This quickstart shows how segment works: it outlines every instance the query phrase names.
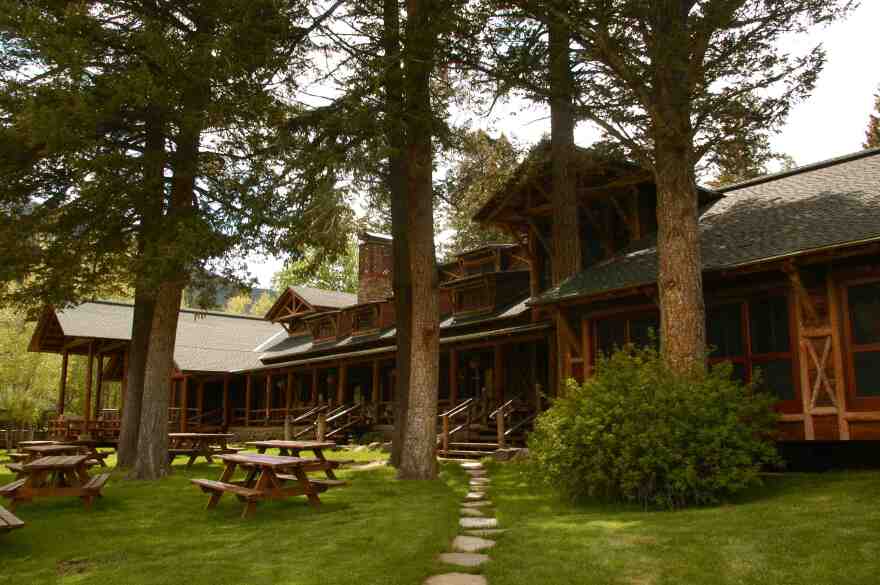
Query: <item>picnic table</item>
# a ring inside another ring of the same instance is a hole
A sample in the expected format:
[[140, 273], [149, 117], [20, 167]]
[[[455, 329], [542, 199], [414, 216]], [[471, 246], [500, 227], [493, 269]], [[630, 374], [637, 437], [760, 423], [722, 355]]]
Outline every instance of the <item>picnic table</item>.
[[225, 433], [169, 433], [169, 447], [168, 451], [169, 465], [178, 455], [189, 456], [187, 467], [191, 467], [198, 457], [204, 457], [209, 464], [213, 462], [212, 456], [237, 453], [237, 449], [229, 448], [227, 444], [236, 435]]
[[95, 498], [101, 496], [101, 490], [111, 474], [89, 476], [87, 469], [89, 456], [85, 455], [49, 455], [22, 465], [22, 477], [0, 488], [0, 496], [11, 499], [10, 509], [13, 509], [18, 502], [29, 501], [37, 497], [59, 497], [67, 496], [80, 497], [83, 501], [86, 509], [90, 509]]
[[102, 446], [106, 447], [110, 446], [116, 448], [117, 444], [115, 442], [101, 441], [93, 439], [78, 439], [67, 442], [66, 444], [75, 445], [80, 447], [87, 451], [90, 463], [98, 464], [102, 467], [107, 467], [105, 460], [111, 453], [98, 451], [98, 447]]
[[[264, 500], [278, 500], [302, 495], [306, 496], [310, 504], [316, 507], [320, 505], [319, 494], [331, 488], [346, 485], [345, 481], [330, 479], [313, 479], [308, 477], [307, 472], [326, 468], [324, 463], [318, 459], [307, 459], [298, 457], [243, 453], [237, 454], [220, 455], [219, 458], [225, 463], [225, 467], [218, 481], [203, 479], [194, 479], [190, 481], [204, 492], [211, 494], [206, 509], [215, 508], [224, 493], [232, 493], [245, 503], [241, 518], [247, 518], [254, 512], [257, 502]], [[247, 473], [244, 480], [236, 481], [232, 479], [239, 466]]]
[[43, 445], [48, 445], [57, 444], [59, 441], [49, 440], [30, 440], [26, 441], [19, 441], [17, 445], [20, 450], [25, 447], [29, 447]]
[[21, 447], [21, 453], [9, 455], [16, 461], [13, 463], [7, 464], [7, 468], [11, 471], [16, 474], [19, 479], [25, 476], [24, 466], [28, 463], [47, 456], [78, 455], [83, 451], [82, 447], [76, 445], [59, 443], [28, 445]]
[[340, 462], [327, 460], [323, 452], [324, 449], [331, 449], [337, 446], [335, 442], [317, 441], [268, 440], [247, 442], [247, 445], [257, 448], [259, 454], [263, 454], [269, 449], [279, 449], [279, 455], [284, 456], [288, 456], [299, 457], [302, 451], [311, 451], [315, 457], [326, 465], [324, 470], [328, 479], [337, 479], [333, 470], [340, 466]]

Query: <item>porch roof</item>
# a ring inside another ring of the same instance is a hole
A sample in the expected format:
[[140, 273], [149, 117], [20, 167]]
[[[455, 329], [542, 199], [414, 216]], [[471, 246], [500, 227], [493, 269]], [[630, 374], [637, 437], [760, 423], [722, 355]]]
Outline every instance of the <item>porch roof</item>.
[[[728, 186], [719, 190], [725, 196], [702, 208], [700, 219], [700, 238], [704, 272], [731, 269], [829, 249], [880, 241], [880, 149], [872, 149]], [[658, 266], [656, 240], [654, 236], [635, 244], [620, 255], [575, 275], [531, 301], [532, 305], [548, 304], [653, 284], [657, 280]]]

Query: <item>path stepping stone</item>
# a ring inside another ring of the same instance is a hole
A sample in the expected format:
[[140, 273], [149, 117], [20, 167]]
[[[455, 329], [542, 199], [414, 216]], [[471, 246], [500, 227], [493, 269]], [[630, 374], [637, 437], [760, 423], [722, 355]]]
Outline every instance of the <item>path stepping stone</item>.
[[471, 518], [465, 517], [459, 519], [459, 524], [461, 528], [470, 529], [485, 529], [498, 528], [498, 521], [494, 518]]
[[485, 469], [467, 469], [466, 472], [470, 477], [475, 478], [479, 478], [486, 477], [487, 473]]
[[470, 480], [469, 484], [474, 485], [487, 485], [490, 483], [490, 479], [486, 477], [475, 477], [471, 479]]
[[492, 506], [492, 502], [488, 500], [479, 500], [481, 501], [463, 502], [460, 505], [465, 508], [474, 508], [487, 507]]
[[478, 567], [491, 559], [488, 555], [476, 553], [444, 553], [439, 556], [439, 560], [444, 563], [464, 567]]
[[482, 551], [493, 547], [496, 543], [495, 541], [473, 536], [457, 536], [452, 543], [452, 549], [457, 552], [474, 553]]
[[509, 529], [500, 529], [496, 528], [494, 529], [466, 530], [464, 532], [464, 534], [469, 536], [486, 537], [490, 537], [499, 536], [507, 532]]
[[485, 514], [478, 509], [472, 508], [462, 508], [460, 511], [460, 515], [464, 517], [485, 517]]
[[487, 581], [484, 576], [464, 573], [448, 573], [430, 577], [425, 581], [423, 585], [487, 585]]
[[478, 462], [467, 462], [461, 464], [462, 467], [467, 470], [482, 469], [484, 469], [482, 463]]
[[472, 501], [485, 500], [485, 493], [481, 492], [470, 492], [465, 495], [465, 500]]

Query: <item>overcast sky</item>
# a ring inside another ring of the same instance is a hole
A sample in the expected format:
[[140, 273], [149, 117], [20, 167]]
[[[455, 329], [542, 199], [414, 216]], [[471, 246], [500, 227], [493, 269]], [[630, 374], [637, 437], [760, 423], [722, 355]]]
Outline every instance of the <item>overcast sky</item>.
[[[816, 31], [806, 39], [810, 44], [823, 43], [827, 53], [827, 62], [811, 97], [794, 108], [783, 131], [771, 140], [774, 150], [791, 155], [800, 166], [860, 150], [865, 136], [866, 125], [874, 103], [874, 95], [880, 85], [880, 60], [876, 35], [880, 24], [880, 0], [862, 0], [862, 5], [848, 19]], [[522, 109], [521, 105], [498, 108], [490, 119], [469, 116], [471, 126], [484, 128], [495, 134], [502, 132], [523, 145], [533, 144], [549, 131], [548, 112], [536, 107]], [[263, 287], [270, 287], [273, 274], [282, 266], [277, 259], [253, 258], [250, 264], [251, 271]], [[596, 133], [587, 125], [579, 125], [575, 137], [580, 145], [590, 145]]]

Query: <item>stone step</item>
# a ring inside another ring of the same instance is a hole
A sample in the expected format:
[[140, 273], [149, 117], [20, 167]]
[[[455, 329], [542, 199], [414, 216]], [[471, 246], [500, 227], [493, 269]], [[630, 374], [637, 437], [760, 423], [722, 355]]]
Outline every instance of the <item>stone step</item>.
[[455, 553], [443, 553], [438, 557], [441, 562], [462, 567], [477, 567], [485, 563], [491, 559], [488, 555], [476, 553], [463, 553], [457, 552]]
[[464, 502], [459, 505], [465, 508], [473, 508], [488, 507], [493, 505], [491, 501], [487, 500], [479, 500], [481, 501]]
[[466, 494], [465, 499], [467, 501], [477, 501], [485, 499], [485, 494], [481, 492], [475, 492], [473, 491]]
[[469, 536], [456, 536], [452, 543], [452, 548], [454, 552], [475, 553], [495, 547], [496, 542], [494, 541], [479, 537]]
[[491, 528], [489, 529], [465, 530], [464, 534], [469, 536], [484, 537], [495, 537], [500, 536], [508, 531], [508, 529]]
[[486, 515], [478, 509], [474, 508], [460, 508], [460, 516], [465, 517], [485, 517]]
[[466, 517], [464, 518], [460, 518], [459, 523], [460, 527], [466, 529], [492, 529], [500, 527], [496, 518], [472, 518]]
[[486, 578], [481, 575], [470, 574], [466, 573], [445, 573], [447, 574], [436, 575], [428, 578], [423, 585], [488, 585]]

